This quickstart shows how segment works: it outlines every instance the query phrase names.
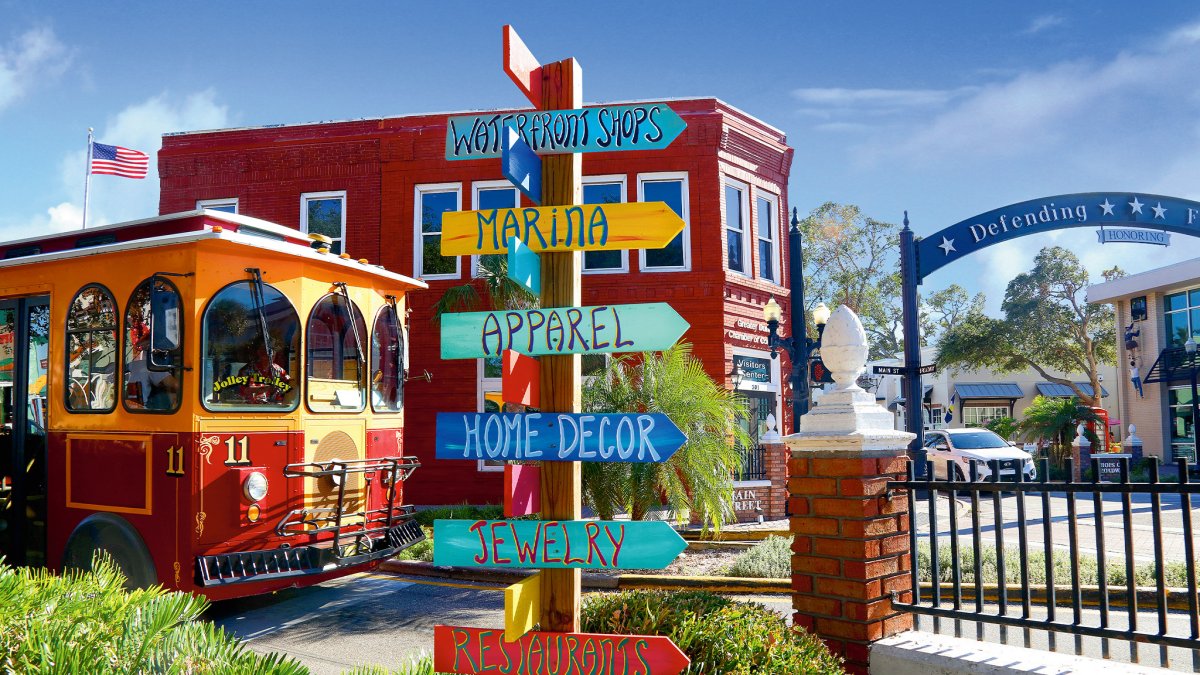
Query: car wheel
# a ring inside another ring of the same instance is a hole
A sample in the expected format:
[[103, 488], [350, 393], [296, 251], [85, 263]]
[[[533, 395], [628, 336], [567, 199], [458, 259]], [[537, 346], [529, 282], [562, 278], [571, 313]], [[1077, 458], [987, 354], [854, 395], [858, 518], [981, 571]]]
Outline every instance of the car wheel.
[[71, 534], [66, 545], [63, 560], [63, 569], [90, 571], [94, 554], [98, 551], [105, 551], [126, 578], [126, 587], [130, 589], [148, 588], [158, 583], [157, 573], [150, 554], [142, 538], [135, 528], [124, 519], [112, 514], [100, 513], [89, 516], [80, 523]]
[[955, 480], [961, 482], [966, 482], [966, 478], [962, 469], [959, 465], [955, 464], [953, 468], [954, 470]]

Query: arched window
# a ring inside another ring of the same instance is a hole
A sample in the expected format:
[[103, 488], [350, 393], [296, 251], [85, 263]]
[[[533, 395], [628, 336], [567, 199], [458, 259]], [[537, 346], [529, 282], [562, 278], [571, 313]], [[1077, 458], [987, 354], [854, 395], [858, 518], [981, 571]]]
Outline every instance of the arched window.
[[208, 303], [202, 321], [201, 401], [206, 409], [217, 411], [252, 410], [293, 410], [298, 403], [299, 347], [299, 317], [291, 302], [274, 287], [252, 281], [240, 281], [224, 286]]
[[400, 412], [403, 407], [403, 391], [406, 374], [406, 345], [405, 336], [394, 305], [390, 304], [381, 309], [374, 323], [371, 346], [371, 398], [373, 411], [385, 413]]
[[131, 295], [125, 314], [123, 404], [130, 412], [143, 413], [147, 412], [170, 413], [178, 410], [181, 398], [183, 338], [180, 310], [182, 304], [178, 289], [163, 277], [152, 277], [142, 282]]
[[367, 336], [365, 322], [359, 309], [341, 293], [330, 293], [317, 302], [310, 315], [307, 327], [307, 387], [309, 407], [315, 412], [345, 411], [361, 411], [365, 408], [366, 369], [364, 342]]
[[83, 287], [72, 300], [67, 316], [67, 376], [66, 409], [72, 412], [111, 412], [115, 407], [116, 397], [118, 310], [112, 294], [100, 284], [90, 284]]

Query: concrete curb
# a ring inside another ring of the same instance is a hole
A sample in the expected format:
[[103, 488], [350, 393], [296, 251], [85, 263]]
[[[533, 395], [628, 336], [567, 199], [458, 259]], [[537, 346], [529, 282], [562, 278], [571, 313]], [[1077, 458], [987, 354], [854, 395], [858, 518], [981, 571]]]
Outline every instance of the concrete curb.
[[[582, 573], [582, 586], [589, 589], [602, 590], [640, 589], [647, 590], [704, 590], [719, 593], [789, 594], [792, 590], [790, 579], [769, 579], [699, 576], [648, 575], [632, 574], [610, 575]], [[380, 566], [379, 571], [396, 574], [481, 582], [509, 585], [519, 582], [534, 574], [536, 570], [473, 568], [434, 565], [426, 562], [388, 560]]]
[[681, 537], [689, 541], [712, 541], [725, 542], [742, 541], [751, 542], [760, 541], [770, 536], [789, 537], [793, 534], [787, 529], [777, 530], [740, 530], [736, 531], [726, 530], [717, 533], [710, 531], [703, 537], [700, 530], [686, 530], [678, 532]]

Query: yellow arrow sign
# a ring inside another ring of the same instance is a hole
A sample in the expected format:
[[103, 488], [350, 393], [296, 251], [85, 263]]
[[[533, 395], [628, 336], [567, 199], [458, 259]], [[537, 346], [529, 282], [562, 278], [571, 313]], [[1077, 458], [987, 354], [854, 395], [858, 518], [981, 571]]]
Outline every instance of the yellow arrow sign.
[[448, 212], [442, 215], [441, 255], [468, 255], [506, 253], [509, 237], [517, 237], [535, 252], [592, 251], [666, 247], [683, 229], [684, 221], [664, 202], [640, 202], [589, 205], [555, 206]]
[[505, 642], [513, 642], [518, 640], [540, 622], [540, 597], [541, 581], [539, 573], [510, 586], [505, 589]]

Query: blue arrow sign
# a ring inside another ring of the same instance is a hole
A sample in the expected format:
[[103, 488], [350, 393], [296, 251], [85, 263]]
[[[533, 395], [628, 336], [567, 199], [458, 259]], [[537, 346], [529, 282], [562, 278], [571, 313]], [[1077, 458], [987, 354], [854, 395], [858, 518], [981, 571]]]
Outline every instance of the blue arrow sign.
[[663, 102], [620, 106], [602, 106], [582, 109], [523, 112], [477, 116], [469, 115], [452, 117], [447, 120], [446, 156], [449, 161], [501, 156], [505, 137], [504, 128], [510, 124], [536, 154], [556, 154], [582, 152], [604, 152], [634, 150], [654, 150], [666, 148], [687, 126], [682, 118]]
[[686, 547], [686, 542], [665, 521], [624, 521], [434, 520], [434, 564], [477, 567], [621, 569], [660, 569], [670, 564]]
[[667, 461], [687, 440], [685, 434], [663, 413], [438, 413], [436, 423], [435, 454], [437, 459], [576, 461], [601, 462], [656, 463]]
[[540, 295], [540, 259], [537, 253], [527, 246], [518, 237], [510, 237], [508, 247], [508, 256], [507, 277], [536, 295]]
[[508, 123], [503, 130], [505, 135], [501, 158], [501, 170], [503, 175], [535, 204], [541, 205], [541, 159], [520, 136], [515, 126]]
[[669, 349], [690, 326], [667, 302], [620, 305], [455, 313], [444, 315], [441, 320], [441, 355], [443, 359], [497, 357], [507, 348], [530, 356], [547, 355], [657, 351]]

